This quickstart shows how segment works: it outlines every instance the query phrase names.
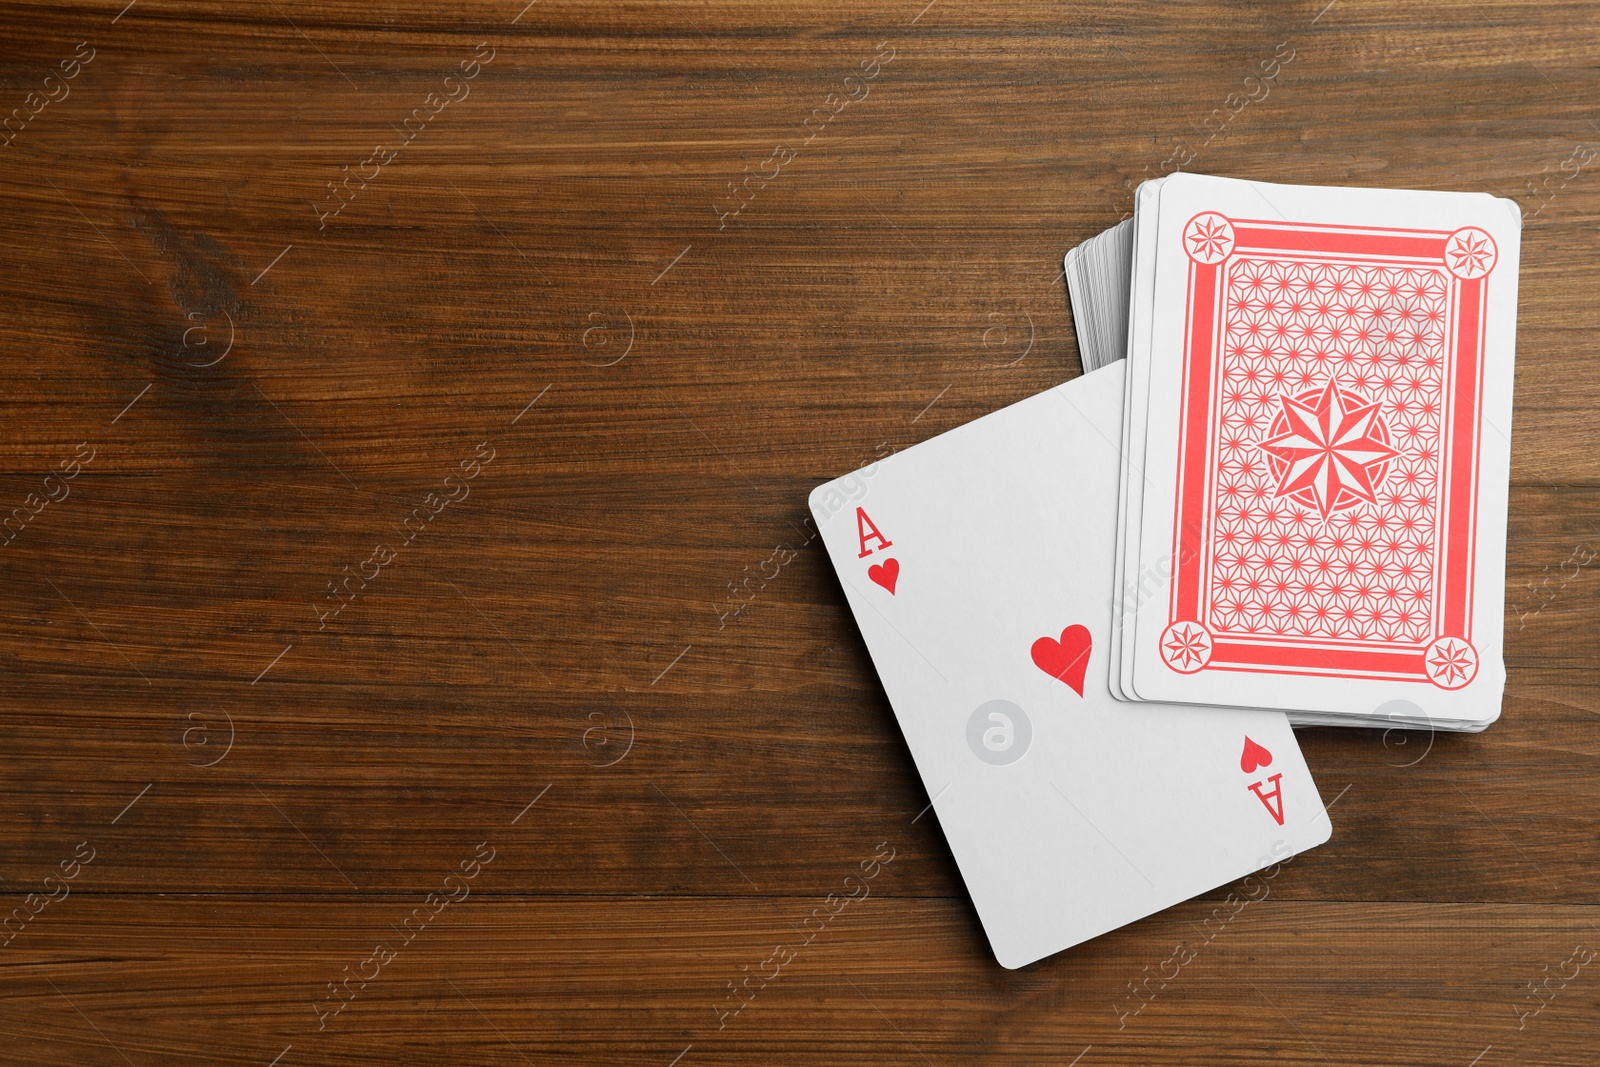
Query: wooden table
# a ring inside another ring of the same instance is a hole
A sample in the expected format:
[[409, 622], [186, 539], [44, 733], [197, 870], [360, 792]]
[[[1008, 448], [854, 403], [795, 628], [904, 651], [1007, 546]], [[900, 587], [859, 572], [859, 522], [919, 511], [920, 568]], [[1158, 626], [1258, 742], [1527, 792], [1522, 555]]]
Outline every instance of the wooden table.
[[[3, 393], [0, 890], [11, 913], [0, 958], [0, 1061], [21, 1064], [592, 1064], [1591, 1065], [1597, 1057], [1600, 696], [1597, 678], [1595, 281], [1600, 7], [1577, 3], [1020, 3], [453, 2], [9, 3], [0, 21], [4, 101]], [[1525, 207], [1504, 719], [1479, 737], [1309, 729], [1302, 744], [1335, 818], [1333, 842], [1294, 861], [1248, 906], [1231, 886], [1016, 973], [993, 963], [928, 802], [805, 512], [811, 486], [1080, 373], [1059, 257], [1130, 210], [1133, 183], [1175, 167], [1278, 181], [1485, 190]], [[865, 858], [893, 855], [870, 890], [772, 977], [734, 991]]]

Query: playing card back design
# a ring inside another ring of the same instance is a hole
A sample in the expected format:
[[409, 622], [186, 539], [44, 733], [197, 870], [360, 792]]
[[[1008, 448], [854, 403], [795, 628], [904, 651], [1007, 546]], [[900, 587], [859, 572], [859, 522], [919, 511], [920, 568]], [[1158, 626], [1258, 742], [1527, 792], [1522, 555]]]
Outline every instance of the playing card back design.
[[1490, 235], [1472, 226], [1454, 232], [1262, 222], [1202, 212], [1187, 223], [1182, 236], [1189, 262], [1170, 615], [1160, 641], [1162, 660], [1174, 671], [1224, 670], [1424, 681], [1452, 690], [1473, 680], [1478, 663], [1471, 637], [1474, 532], [1486, 295], [1498, 252]]

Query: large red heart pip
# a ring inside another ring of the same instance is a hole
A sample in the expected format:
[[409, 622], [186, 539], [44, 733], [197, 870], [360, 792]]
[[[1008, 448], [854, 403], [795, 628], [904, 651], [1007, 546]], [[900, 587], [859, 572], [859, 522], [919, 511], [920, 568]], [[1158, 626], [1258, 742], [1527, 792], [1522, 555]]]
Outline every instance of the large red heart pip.
[[867, 574], [870, 580], [884, 588], [893, 596], [900, 568], [897, 558], [889, 557], [882, 564], [869, 566]]
[[1041, 670], [1066, 684], [1082, 697], [1083, 683], [1092, 645], [1092, 638], [1088, 628], [1075, 624], [1063, 629], [1059, 641], [1048, 637], [1041, 637], [1032, 644], [1031, 653], [1033, 661]]
[[1255, 773], [1258, 768], [1272, 765], [1273, 757], [1270, 751], [1246, 736], [1240, 762], [1241, 769], [1248, 774]]

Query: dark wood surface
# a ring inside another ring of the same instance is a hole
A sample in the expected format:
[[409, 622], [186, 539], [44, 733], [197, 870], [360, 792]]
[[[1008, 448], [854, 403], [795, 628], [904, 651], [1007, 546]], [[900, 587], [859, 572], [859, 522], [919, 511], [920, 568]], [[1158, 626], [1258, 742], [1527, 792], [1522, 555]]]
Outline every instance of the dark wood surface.
[[[895, 2], [355, 3], [10, 2], [0, 9], [0, 115], [20, 107], [1, 148], [0, 515], [23, 509], [0, 540], [0, 894], [23, 913], [0, 952], [0, 1062], [24, 1064], [1082, 1064], [1593, 1065], [1597, 1052], [1600, 831], [1595, 376], [1600, 6], [1586, 4]], [[1290, 182], [1487, 190], [1525, 208], [1503, 720], [1478, 737], [1315, 729], [1300, 737], [1334, 819], [1333, 841], [1285, 866], [1261, 901], [1231, 886], [1016, 973], [994, 964], [911, 763], [825, 558], [804, 523], [811, 486], [1080, 373], [1059, 257], [1130, 210], [1132, 184], [1183, 161], [1186, 169]], [[867, 899], [844, 911], [735, 1016], [730, 991], [881, 843], [894, 852]], [[798, 551], [737, 616], [731, 588]], [[400, 521], [448, 492], [456, 498], [406, 543]], [[377, 573], [335, 617], [330, 582]], [[444, 92], [460, 97], [423, 123], [412, 111]], [[328, 188], [357, 172], [341, 211]]]

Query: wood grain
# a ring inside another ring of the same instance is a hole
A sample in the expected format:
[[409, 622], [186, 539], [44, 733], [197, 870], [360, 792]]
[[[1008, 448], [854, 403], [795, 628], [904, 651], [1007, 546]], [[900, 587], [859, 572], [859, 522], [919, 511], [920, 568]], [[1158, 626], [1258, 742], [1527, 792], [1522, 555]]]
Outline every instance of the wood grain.
[[[1589, 3], [1106, 3], [1084, 8], [989, 0], [863, 7], [839, 3], [208, 3], [11, 3], [0, 16], [0, 117], [23, 108], [2, 140], [0, 517], [6, 608], [0, 615], [0, 904], [39, 909], [0, 951], [2, 1061], [32, 1064], [1155, 1064], [1590, 1065], [1600, 970], [1528, 992], [1599, 938], [1594, 881], [1600, 814], [1595, 550], [1600, 476], [1593, 426], [1600, 173], [1563, 164], [1597, 140], [1599, 9]], [[1187, 145], [1192, 169], [1275, 181], [1480, 190], [1520, 200], [1525, 217], [1508, 588], [1505, 717], [1478, 737], [1312, 729], [1300, 737], [1333, 811], [1335, 839], [1287, 866], [1261, 902], [1230, 886], [1017, 973], [996, 967], [832, 575], [804, 520], [811, 486], [1079, 374], [1060, 255], [1131, 210], [1131, 189]], [[729, 995], [880, 842], [895, 850], [883, 877], [736, 1015]], [[1295, 52], [1270, 91], [1209, 138], [1203, 123], [1280, 44]], [[781, 546], [799, 552], [737, 617], [727, 591]], [[805, 119], [879, 57], [864, 96], [814, 136]], [[396, 555], [336, 616], [328, 593], [381, 545]], [[401, 523], [472, 464], [471, 490], [419, 530]], [[733, 217], [732, 184], [770, 165], [779, 144], [794, 155]], [[88, 454], [66, 497], [38, 506], [46, 475]], [[358, 994], [328, 990], [402, 941]], [[468, 90], [418, 129], [414, 108]], [[1169, 980], [1177, 945], [1195, 955]]]

